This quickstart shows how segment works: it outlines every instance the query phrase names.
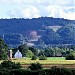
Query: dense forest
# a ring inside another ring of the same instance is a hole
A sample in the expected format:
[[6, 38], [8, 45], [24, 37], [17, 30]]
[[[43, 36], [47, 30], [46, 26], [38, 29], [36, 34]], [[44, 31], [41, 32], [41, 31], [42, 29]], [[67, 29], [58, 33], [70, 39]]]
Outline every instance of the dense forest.
[[[61, 18], [44, 17], [39, 17], [41, 18], [24, 19], [24, 18], [15, 19], [17, 18], [7, 19], [0, 19], [0, 36], [4, 39], [7, 44], [13, 46], [11, 45], [16, 45], [28, 43], [34, 43], [34, 45], [53, 45], [58, 44], [56, 45], [60, 44], [59, 45], [65, 44], [69, 44], [74, 45], [75, 43], [75, 20], [69, 20]], [[35, 40], [36, 41], [31, 41], [31, 40]], [[39, 40], [36, 40], [37, 39]]]
[[64, 26], [70, 24], [75, 24], [75, 21], [73, 20], [69, 20], [61, 18], [62, 19], [58, 18], [46, 17], [42, 17], [40, 18], [26, 19], [21, 18], [19, 19], [14, 18], [12, 19], [0, 19], [0, 31], [4, 33], [10, 33], [8, 32], [15, 33], [22, 33], [27, 30], [39, 30], [43, 28], [42, 26], [57, 26], [55, 25]]

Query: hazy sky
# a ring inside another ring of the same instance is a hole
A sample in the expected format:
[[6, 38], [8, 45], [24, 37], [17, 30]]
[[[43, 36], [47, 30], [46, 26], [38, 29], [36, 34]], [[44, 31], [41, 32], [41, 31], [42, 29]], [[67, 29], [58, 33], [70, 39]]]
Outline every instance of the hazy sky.
[[75, 20], [75, 16], [74, 18], [75, 14], [75, 6], [74, 2], [75, 4], [75, 0], [0, 0], [0, 18], [37, 18], [43, 16], [45, 16], [57, 18], [62, 18]]

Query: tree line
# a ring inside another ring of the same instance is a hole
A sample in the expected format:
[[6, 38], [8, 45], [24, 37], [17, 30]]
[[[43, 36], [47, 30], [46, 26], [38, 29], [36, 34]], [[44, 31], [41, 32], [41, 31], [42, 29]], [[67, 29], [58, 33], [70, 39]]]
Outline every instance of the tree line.
[[[75, 46], [73, 46], [65, 47], [67, 46], [63, 47], [52, 47], [48, 46], [50, 47], [46, 47], [43, 49], [39, 49], [32, 47], [27, 46], [27, 44], [22, 44], [24, 45], [20, 45], [18, 48], [14, 48], [12, 49], [13, 53], [13, 58], [18, 49], [20, 52], [21, 52], [23, 57], [33, 58], [32, 57], [34, 58], [37, 57], [40, 57], [40, 59], [44, 57], [44, 58], [47, 57], [66, 57], [67, 55], [72, 56], [74, 56], [74, 57], [73, 61], [75, 59]], [[9, 49], [7, 45], [6, 43], [5, 45], [5, 41], [4, 43], [3, 39], [0, 38], [0, 59], [4, 59], [8, 58], [8, 53]], [[34, 57], [34, 56], [35, 56], [35, 57]]]

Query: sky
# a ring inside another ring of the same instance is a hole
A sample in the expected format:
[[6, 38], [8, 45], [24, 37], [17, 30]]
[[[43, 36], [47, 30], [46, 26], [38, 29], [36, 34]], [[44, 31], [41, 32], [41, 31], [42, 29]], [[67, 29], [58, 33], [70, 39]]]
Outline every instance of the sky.
[[44, 17], [46, 16], [47, 17], [62, 18], [66, 19], [75, 20], [75, 0], [0, 0], [0, 18], [31, 18], [29, 19], [33, 18]]

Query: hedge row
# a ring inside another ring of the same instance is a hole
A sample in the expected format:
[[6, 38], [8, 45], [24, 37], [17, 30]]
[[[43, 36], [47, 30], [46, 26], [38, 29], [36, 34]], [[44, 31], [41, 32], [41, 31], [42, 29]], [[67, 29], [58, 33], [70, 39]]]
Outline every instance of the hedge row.
[[50, 69], [44, 69], [35, 71], [22, 69], [14, 69], [10, 70], [4, 69], [2, 70], [1, 68], [0, 73], [0, 75], [75, 75], [75, 69], [71, 69], [61, 68], [53, 67]]

